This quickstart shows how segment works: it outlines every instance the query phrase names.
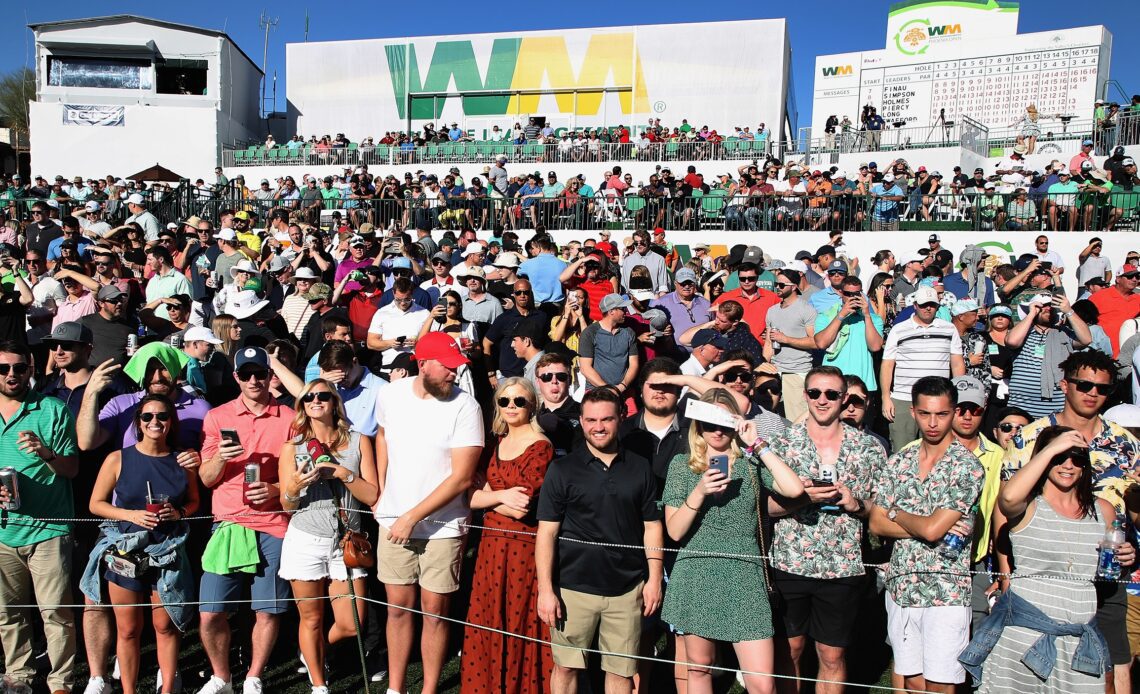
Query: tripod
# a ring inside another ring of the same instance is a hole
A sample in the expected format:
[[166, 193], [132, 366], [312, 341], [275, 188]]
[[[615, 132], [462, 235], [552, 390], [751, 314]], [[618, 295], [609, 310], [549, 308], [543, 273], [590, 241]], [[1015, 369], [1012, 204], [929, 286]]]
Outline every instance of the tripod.
[[948, 132], [952, 123], [945, 120], [945, 108], [940, 108], [940, 110], [938, 118], [932, 126], [924, 142], [926, 144], [930, 144], [930, 140], [936, 128], [942, 127], [942, 145], [946, 146], [948, 136]]

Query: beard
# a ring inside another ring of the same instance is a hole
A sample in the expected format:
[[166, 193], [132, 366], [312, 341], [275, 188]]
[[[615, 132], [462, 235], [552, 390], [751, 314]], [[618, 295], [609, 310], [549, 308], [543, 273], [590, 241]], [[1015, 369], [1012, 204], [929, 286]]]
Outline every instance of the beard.
[[670, 405], [656, 405], [648, 401], [643, 404], [646, 411], [655, 416], [663, 417], [676, 413], [677, 408], [676, 404]]
[[446, 400], [451, 396], [453, 388], [453, 382], [441, 379], [437, 380], [424, 376], [422, 382], [425, 391], [433, 397], [439, 400]]

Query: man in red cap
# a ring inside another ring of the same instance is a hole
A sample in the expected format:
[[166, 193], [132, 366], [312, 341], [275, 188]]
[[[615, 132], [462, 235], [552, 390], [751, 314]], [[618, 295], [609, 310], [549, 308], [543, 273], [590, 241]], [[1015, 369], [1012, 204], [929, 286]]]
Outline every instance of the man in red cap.
[[[383, 490], [374, 511], [380, 528], [377, 553], [378, 576], [394, 609], [388, 611], [386, 627], [391, 691], [406, 692], [406, 673], [416, 629], [413, 611], [418, 595], [423, 613], [448, 616], [450, 595], [457, 590], [469, 510], [466, 493], [472, 487], [478, 461], [484, 445], [483, 419], [478, 402], [455, 385], [457, 369], [469, 362], [452, 336], [445, 332], [430, 332], [416, 343], [414, 354], [420, 371], [416, 377], [401, 379], [380, 390], [377, 399], [376, 459]], [[424, 619], [420, 647], [423, 663], [423, 691], [436, 691], [447, 652], [448, 624], [441, 619]]]

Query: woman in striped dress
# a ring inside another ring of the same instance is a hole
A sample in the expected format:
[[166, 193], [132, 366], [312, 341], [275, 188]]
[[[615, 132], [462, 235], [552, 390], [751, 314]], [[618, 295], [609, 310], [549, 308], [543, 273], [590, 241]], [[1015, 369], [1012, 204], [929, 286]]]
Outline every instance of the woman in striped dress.
[[[1093, 497], [1088, 443], [1081, 434], [1067, 427], [1054, 426], [1044, 429], [1037, 440], [1032, 459], [1004, 485], [998, 503], [1008, 518], [1014, 568], [1009, 589], [1053, 620], [1079, 625], [1088, 623], [1096, 614], [1097, 602], [1094, 585], [1100, 540], [1117, 515], [1109, 502]], [[979, 694], [1009, 693], [1103, 694], [1105, 679], [1078, 672], [1071, 667], [1080, 636], [1056, 637], [1056, 659], [1048, 680], [1042, 680], [1020, 661], [1042, 634], [1032, 629], [1006, 625], [985, 662]], [[1131, 559], [1132, 548], [1120, 550], [1122, 562]]]

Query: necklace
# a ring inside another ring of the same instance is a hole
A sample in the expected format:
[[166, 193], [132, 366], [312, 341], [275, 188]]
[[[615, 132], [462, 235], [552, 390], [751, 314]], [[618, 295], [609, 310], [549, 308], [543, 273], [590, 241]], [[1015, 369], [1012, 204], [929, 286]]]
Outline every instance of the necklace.
[[1058, 529], [1065, 547], [1065, 552], [1067, 557], [1066, 568], [1066, 574], [1074, 574], [1074, 558], [1072, 552], [1074, 545], [1073, 538], [1066, 529], [1067, 521], [1080, 520], [1080, 518], [1074, 518], [1067, 513], [1061, 510], [1060, 503], [1055, 508], [1052, 503], [1048, 503], [1050, 507], [1058, 517], [1059, 520]]

